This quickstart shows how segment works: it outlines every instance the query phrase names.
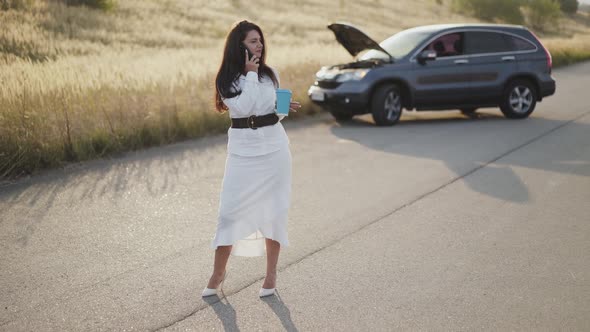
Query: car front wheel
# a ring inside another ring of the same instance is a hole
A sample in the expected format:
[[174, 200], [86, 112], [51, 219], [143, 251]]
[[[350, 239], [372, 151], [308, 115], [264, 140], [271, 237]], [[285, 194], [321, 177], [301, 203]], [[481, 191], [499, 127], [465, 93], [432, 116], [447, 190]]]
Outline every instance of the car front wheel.
[[374, 121], [379, 126], [391, 126], [399, 120], [402, 112], [402, 98], [399, 87], [395, 85], [385, 85], [378, 88], [374, 93], [371, 104], [371, 110]]
[[520, 119], [528, 117], [533, 111], [536, 105], [537, 95], [536, 89], [531, 82], [524, 80], [516, 80], [508, 84], [504, 92], [500, 105], [501, 110], [505, 117], [515, 119]]

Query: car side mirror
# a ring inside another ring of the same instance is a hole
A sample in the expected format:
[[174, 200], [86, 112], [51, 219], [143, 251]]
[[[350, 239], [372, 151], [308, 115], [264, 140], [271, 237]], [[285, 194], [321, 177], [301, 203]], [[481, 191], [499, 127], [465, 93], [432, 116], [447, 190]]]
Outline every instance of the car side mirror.
[[418, 56], [418, 60], [420, 64], [424, 64], [427, 61], [431, 61], [436, 59], [437, 58], [437, 54], [436, 51], [430, 50], [423, 50]]

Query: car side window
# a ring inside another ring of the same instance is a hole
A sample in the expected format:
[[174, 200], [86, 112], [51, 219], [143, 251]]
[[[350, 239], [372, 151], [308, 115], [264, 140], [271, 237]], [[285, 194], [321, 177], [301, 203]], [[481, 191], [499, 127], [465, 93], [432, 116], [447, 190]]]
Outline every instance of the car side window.
[[520, 38], [508, 35], [503, 36], [507, 41], [512, 51], [522, 51], [535, 50], [536, 46], [530, 42]]
[[480, 54], [491, 53], [508, 52], [512, 50], [511, 46], [505, 37], [504, 38], [505, 34], [493, 32], [483, 31], [466, 32], [465, 54]]
[[463, 33], [451, 33], [439, 37], [434, 40], [425, 47], [422, 51], [429, 50], [437, 51], [437, 58], [445, 57], [463, 55]]

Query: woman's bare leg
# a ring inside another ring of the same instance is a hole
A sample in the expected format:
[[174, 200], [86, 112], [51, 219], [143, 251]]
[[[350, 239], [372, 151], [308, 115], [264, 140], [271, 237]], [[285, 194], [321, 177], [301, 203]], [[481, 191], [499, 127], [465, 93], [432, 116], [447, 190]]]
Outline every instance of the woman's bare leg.
[[277, 265], [279, 256], [280, 248], [280, 243], [276, 241], [270, 239], [266, 239], [267, 262], [267, 266], [266, 277], [264, 281], [263, 288], [270, 289], [276, 287], [276, 279]]
[[215, 252], [214, 268], [213, 273], [206, 288], [217, 288], [223, 279], [230, 253], [231, 253], [232, 245], [228, 246], [218, 246]]

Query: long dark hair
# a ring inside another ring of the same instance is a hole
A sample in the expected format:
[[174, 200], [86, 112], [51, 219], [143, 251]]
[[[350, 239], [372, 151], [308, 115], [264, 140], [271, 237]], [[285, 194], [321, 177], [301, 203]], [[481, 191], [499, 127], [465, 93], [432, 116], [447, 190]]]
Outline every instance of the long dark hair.
[[[265, 64], [266, 52], [267, 48], [262, 31], [258, 25], [244, 20], [235, 24], [227, 36], [224, 51], [223, 58], [215, 80], [215, 106], [217, 111], [222, 112], [227, 111], [227, 106], [223, 103], [222, 98], [231, 98], [241, 94], [241, 90], [238, 90], [234, 83], [245, 70], [245, 51], [241, 47], [249, 31], [255, 30], [260, 34], [261, 42], [263, 45], [261, 57], [259, 61], [259, 65], [258, 74], [259, 80], [264, 76], [270, 77], [276, 87], [278, 84], [277, 79], [272, 69]], [[232, 92], [232, 85], [234, 88]]]

